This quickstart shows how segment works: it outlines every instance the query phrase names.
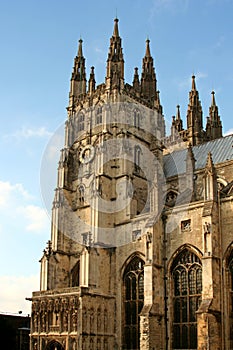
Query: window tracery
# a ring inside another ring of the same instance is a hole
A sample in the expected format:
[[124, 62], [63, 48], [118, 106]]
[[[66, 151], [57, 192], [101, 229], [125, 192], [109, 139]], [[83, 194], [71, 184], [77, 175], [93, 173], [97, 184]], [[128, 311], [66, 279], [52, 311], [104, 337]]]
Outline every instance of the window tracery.
[[84, 113], [83, 115], [82, 113], [78, 115], [78, 131], [83, 131], [84, 129], [84, 124], [85, 120]]
[[143, 271], [144, 262], [138, 257], [134, 257], [132, 261], [128, 265], [125, 270], [123, 281], [124, 285], [124, 342], [125, 349], [139, 349], [139, 330], [140, 326], [139, 315], [142, 309], [144, 300], [144, 269]]
[[197, 349], [197, 325], [196, 312], [200, 304], [202, 288], [202, 268], [200, 259], [193, 253], [187, 249], [184, 249], [178, 256], [173, 263], [172, 268], [173, 292], [173, 349]]

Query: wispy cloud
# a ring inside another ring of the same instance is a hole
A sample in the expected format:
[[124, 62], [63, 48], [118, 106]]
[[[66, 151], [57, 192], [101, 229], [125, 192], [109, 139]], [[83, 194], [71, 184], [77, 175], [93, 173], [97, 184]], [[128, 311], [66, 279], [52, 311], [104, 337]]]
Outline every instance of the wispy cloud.
[[48, 225], [48, 217], [45, 211], [45, 210], [38, 206], [32, 205], [26, 205], [28, 206], [19, 207], [18, 206], [17, 211], [25, 220], [25, 226], [26, 230], [30, 232], [39, 233], [44, 232]]
[[[192, 77], [186, 77], [178, 83], [178, 88], [181, 90], [189, 88], [191, 88], [191, 81]], [[206, 73], [202, 72], [197, 72], [195, 75], [194, 73], [195, 77], [195, 81], [197, 82], [202, 79], [206, 78], [208, 75]]]
[[168, 11], [175, 14], [180, 12], [185, 13], [188, 9], [189, 4], [189, 0], [155, 0], [152, 2], [152, 6], [150, 12], [150, 20], [152, 20], [156, 15], [158, 13], [162, 11]]
[[26, 297], [31, 297], [32, 291], [39, 290], [39, 275], [32, 275], [30, 276], [0, 276], [0, 285], [5, 287], [0, 289], [0, 312], [6, 312], [17, 313], [21, 311], [25, 314], [30, 314], [31, 307], [31, 303], [25, 300]]
[[24, 188], [22, 184], [19, 183], [15, 184], [11, 184], [10, 182], [6, 181], [0, 181], [0, 208], [6, 207], [8, 206], [12, 206], [12, 201], [13, 199], [15, 203], [15, 198], [19, 198], [20, 196], [20, 201], [23, 200], [29, 200], [33, 198]]
[[9, 134], [5, 135], [5, 139], [10, 139], [14, 138], [18, 140], [22, 139], [37, 138], [47, 138], [52, 136], [52, 133], [42, 126], [43, 127], [35, 128], [30, 128], [24, 127]]
[[0, 181], [0, 204], [1, 230], [1, 234], [7, 235], [5, 234], [10, 231], [10, 226], [17, 222], [18, 229], [24, 232], [28, 231], [29, 232], [36, 233], [48, 231], [50, 226], [48, 217], [45, 210], [41, 207], [35, 204], [34, 203], [34, 197], [28, 193], [28, 191], [24, 188], [22, 184], [12, 184], [9, 182]]

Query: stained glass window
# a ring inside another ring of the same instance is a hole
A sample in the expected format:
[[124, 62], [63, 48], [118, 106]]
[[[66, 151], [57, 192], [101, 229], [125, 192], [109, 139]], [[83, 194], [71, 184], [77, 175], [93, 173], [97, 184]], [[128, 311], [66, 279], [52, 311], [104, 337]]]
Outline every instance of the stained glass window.
[[124, 349], [132, 349], [136, 350], [140, 348], [139, 337], [140, 332], [139, 315], [141, 311], [143, 306], [144, 296], [144, 276], [143, 269], [144, 263], [139, 257], [135, 257], [129, 264], [126, 268], [124, 275], [124, 332]]
[[173, 349], [197, 349], [197, 325], [196, 312], [200, 304], [202, 287], [202, 268], [200, 259], [193, 253], [187, 249], [184, 249], [175, 260], [172, 266], [173, 292]]

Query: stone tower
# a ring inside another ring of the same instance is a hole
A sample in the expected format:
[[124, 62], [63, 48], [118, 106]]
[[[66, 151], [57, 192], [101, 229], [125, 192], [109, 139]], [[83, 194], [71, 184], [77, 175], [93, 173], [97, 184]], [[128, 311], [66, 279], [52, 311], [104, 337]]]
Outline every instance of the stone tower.
[[[51, 237], [41, 259], [41, 290], [32, 294], [31, 350], [122, 349], [229, 349], [232, 344], [231, 333], [231, 303], [233, 254], [231, 248], [233, 234], [230, 230], [232, 215], [232, 181], [233, 157], [230, 146], [232, 139], [222, 137], [222, 127], [213, 93], [206, 130], [203, 129], [202, 109], [193, 75], [187, 115], [187, 130], [183, 129], [179, 105], [172, 123], [171, 136], [165, 136], [165, 126], [149, 39], [147, 38], [141, 73], [135, 68], [132, 85], [125, 83], [122, 41], [119, 34], [118, 19], [115, 19], [108, 52], [105, 82], [96, 86], [94, 66], [87, 81], [83, 42], [80, 38], [71, 78], [64, 147], [61, 152], [58, 168], [57, 184], [52, 209]], [[218, 157], [218, 143], [225, 147], [225, 152]]]

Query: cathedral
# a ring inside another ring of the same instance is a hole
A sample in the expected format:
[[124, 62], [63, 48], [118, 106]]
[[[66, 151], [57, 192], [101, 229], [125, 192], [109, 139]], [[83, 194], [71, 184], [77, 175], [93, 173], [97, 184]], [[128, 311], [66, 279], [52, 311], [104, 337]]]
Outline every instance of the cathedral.
[[65, 140], [58, 165], [57, 182], [52, 208], [51, 235], [41, 259], [40, 291], [33, 292], [32, 300], [30, 350], [169, 350], [187, 349], [210, 350], [229, 350], [233, 348], [233, 135], [222, 137], [222, 126], [214, 91], [210, 95], [209, 115], [204, 126], [202, 108], [194, 75], [191, 83], [186, 118], [186, 130], [181, 117], [179, 106], [171, 121], [171, 130], [165, 131], [165, 121], [157, 84], [156, 74], [148, 38], [146, 43], [141, 72], [135, 67], [132, 85], [124, 81], [124, 58], [117, 17], [114, 23], [107, 56], [106, 75], [103, 83], [96, 86], [94, 66], [87, 77], [82, 41], [80, 38], [71, 77], [67, 118], [64, 126]]

